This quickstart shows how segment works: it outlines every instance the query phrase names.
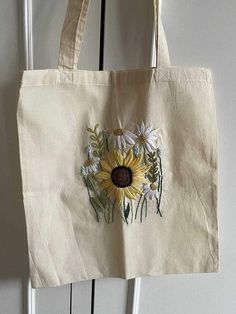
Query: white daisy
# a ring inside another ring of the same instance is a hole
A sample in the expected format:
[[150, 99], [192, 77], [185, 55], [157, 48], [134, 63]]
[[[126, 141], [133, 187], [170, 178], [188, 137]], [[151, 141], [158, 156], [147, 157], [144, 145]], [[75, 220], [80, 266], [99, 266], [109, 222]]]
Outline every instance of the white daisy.
[[152, 199], [157, 197], [157, 190], [158, 186], [157, 183], [152, 183], [150, 184], [145, 184], [143, 188], [143, 191], [146, 196], [151, 200], [154, 200]]
[[98, 157], [90, 156], [85, 162], [83, 166], [81, 168], [81, 172], [83, 176], [87, 176], [89, 174], [96, 173], [98, 170], [99, 165], [100, 161], [100, 158]]
[[136, 135], [128, 130], [120, 128], [117, 128], [110, 133], [108, 139], [109, 143], [113, 146], [113, 148], [121, 150], [126, 150], [130, 147], [134, 145], [136, 140], [137, 140], [137, 135]]
[[158, 146], [159, 145], [158, 140], [160, 140], [160, 137], [158, 133], [159, 133], [160, 129], [153, 129], [153, 127], [152, 125], [146, 126], [143, 122], [139, 125], [137, 125], [136, 132], [137, 136], [137, 140], [141, 148], [146, 148], [148, 152], [149, 152], [156, 149]]

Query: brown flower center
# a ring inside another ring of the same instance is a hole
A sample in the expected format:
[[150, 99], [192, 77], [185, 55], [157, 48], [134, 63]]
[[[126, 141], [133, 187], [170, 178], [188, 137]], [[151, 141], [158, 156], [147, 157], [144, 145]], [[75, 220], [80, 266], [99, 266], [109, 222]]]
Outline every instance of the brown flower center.
[[147, 141], [147, 139], [145, 135], [143, 134], [141, 134], [138, 139], [141, 144], [145, 144]]
[[157, 189], [157, 184], [153, 183], [150, 184], [150, 189], [154, 191]]
[[132, 181], [132, 172], [130, 168], [123, 166], [119, 166], [115, 168], [114, 168], [111, 173], [111, 177], [113, 184], [120, 188], [124, 188], [131, 185]]
[[124, 134], [123, 129], [119, 128], [117, 130], [116, 128], [113, 132], [114, 135], [117, 136], [122, 136]]
[[91, 159], [87, 159], [84, 164], [86, 167], [93, 165], [93, 161]]

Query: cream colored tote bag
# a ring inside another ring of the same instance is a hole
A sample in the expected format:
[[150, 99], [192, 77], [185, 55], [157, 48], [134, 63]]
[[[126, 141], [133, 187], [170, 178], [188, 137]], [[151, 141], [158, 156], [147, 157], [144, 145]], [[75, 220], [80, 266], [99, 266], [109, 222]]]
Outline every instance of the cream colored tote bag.
[[82, 41], [89, 0], [70, 0], [62, 34], [58, 69], [25, 71], [22, 77], [18, 110], [18, 122], [23, 191], [29, 251], [30, 269], [33, 287], [56, 286], [71, 282], [103, 277], [130, 278], [175, 273], [214, 272], [218, 271], [217, 208], [217, 147], [215, 111], [211, 72], [204, 68], [170, 67], [167, 47], [160, 17], [159, 4], [154, 0], [157, 41], [157, 68], [117, 71], [88, 71], [76, 70]]

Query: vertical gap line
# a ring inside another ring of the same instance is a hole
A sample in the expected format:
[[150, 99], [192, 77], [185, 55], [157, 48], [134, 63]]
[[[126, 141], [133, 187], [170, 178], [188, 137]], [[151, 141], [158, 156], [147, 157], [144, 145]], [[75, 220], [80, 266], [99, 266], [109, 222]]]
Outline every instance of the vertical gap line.
[[94, 314], [95, 312], [95, 307], [94, 309], [95, 301], [95, 279], [92, 280], [91, 295], [91, 314]]
[[106, 4], [106, 0], [101, 0], [101, 7], [100, 24], [100, 41], [99, 58], [99, 69], [101, 72], [104, 68], [104, 48], [105, 30], [105, 18]]
[[73, 300], [72, 297], [73, 299], [72, 293], [73, 295], [73, 287], [72, 283], [70, 283], [69, 288], [69, 314], [72, 314], [73, 303], [72, 305], [73, 302]]
[[[25, 70], [29, 70], [33, 69], [33, 39], [32, 16], [32, 0], [23, 0], [22, 5], [23, 3], [23, 35], [24, 57], [24, 66]], [[24, 291], [26, 295], [26, 306], [27, 314], [35, 314], [35, 291], [32, 287], [31, 284], [31, 280], [28, 273], [27, 275], [26, 273], [24, 281], [25, 283], [23, 286]]]
[[[105, 29], [105, 18], [106, 4], [106, 0], [101, 0], [100, 22], [100, 38], [99, 57], [99, 69], [101, 72], [104, 68], [104, 47]], [[95, 312], [95, 307], [94, 309], [95, 301], [95, 279], [92, 280], [91, 295], [91, 314], [94, 314]]]

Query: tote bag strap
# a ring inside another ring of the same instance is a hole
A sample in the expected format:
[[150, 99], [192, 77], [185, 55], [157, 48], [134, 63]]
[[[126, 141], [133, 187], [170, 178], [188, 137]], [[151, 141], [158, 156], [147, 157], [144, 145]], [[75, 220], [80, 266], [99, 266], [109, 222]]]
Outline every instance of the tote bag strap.
[[[58, 68], [61, 70], [72, 70], [77, 68], [84, 32], [89, 3], [89, 0], [69, 0], [67, 11], [62, 31], [61, 38], [59, 57]], [[161, 5], [160, 0], [153, 0], [154, 2], [155, 37], [156, 53], [156, 66], [170, 66], [169, 54], [165, 34], [163, 29], [162, 22], [160, 17], [161, 9]]]

